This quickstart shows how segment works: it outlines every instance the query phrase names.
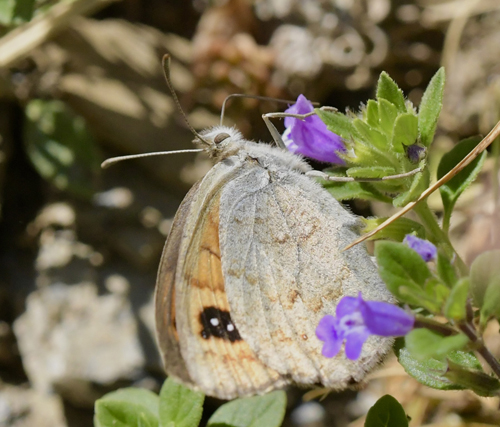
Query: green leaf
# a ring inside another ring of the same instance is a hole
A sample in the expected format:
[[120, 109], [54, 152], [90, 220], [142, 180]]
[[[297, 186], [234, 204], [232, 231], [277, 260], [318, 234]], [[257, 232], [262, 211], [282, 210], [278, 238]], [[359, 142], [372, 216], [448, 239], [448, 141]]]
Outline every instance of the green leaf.
[[431, 80], [423, 95], [419, 109], [418, 120], [418, 127], [420, 136], [420, 140], [423, 145], [427, 147], [432, 143], [442, 105], [445, 81], [445, 72], [442, 66], [436, 73]]
[[385, 241], [378, 241], [375, 246], [375, 254], [377, 261], [379, 274], [386, 284], [388, 289], [397, 297], [402, 301], [411, 304], [420, 305], [420, 300], [408, 296], [408, 292], [401, 292], [402, 288], [406, 288], [413, 291], [413, 294], [421, 294], [424, 286], [426, 282], [431, 276], [430, 270], [418, 253], [404, 244], [400, 243]]
[[425, 168], [422, 172], [416, 174], [412, 181], [411, 185], [409, 190], [401, 194], [393, 199], [393, 206], [398, 207], [402, 207], [415, 200], [427, 189], [429, 185], [430, 179], [429, 169]]
[[2, 0], [0, 3], [0, 23], [6, 26], [19, 25], [25, 22], [30, 21], [33, 15], [35, 3], [35, 0]]
[[353, 126], [350, 118], [343, 114], [338, 112], [325, 111], [320, 109], [315, 109], [315, 111], [318, 116], [327, 126], [328, 129], [338, 135], [345, 140], [348, 141], [352, 140], [355, 130]]
[[486, 397], [500, 396], [500, 383], [498, 379], [479, 370], [472, 370], [464, 367], [459, 364], [457, 364], [450, 360], [447, 360], [448, 368], [444, 376], [451, 381], [464, 387], [464, 388], [473, 390], [477, 394]]
[[[485, 151], [480, 155], [459, 173], [446, 183], [440, 187], [440, 192], [444, 207], [444, 213], [445, 219], [449, 219], [455, 204], [460, 195], [466, 190], [475, 179], [479, 173], [485, 161], [487, 153]], [[438, 167], [437, 174], [437, 179], [441, 178], [452, 169], [468, 154], [476, 147], [481, 138], [473, 137], [464, 140], [460, 142], [449, 152], [443, 155]]]
[[[401, 217], [387, 226], [369, 239], [370, 240], [380, 240], [387, 239], [401, 242], [407, 234], [411, 234], [415, 233], [419, 238], [425, 238], [425, 229], [420, 223], [404, 217]], [[368, 233], [384, 222], [388, 217], [383, 218], [378, 218], [362, 219], [365, 225], [362, 231], [363, 234]]]
[[461, 350], [468, 344], [469, 340], [465, 335], [461, 333], [453, 336], [444, 337], [424, 328], [419, 328], [413, 330], [405, 336], [405, 343], [406, 347], [413, 357], [419, 360], [425, 360], [430, 358], [434, 358], [438, 359], [443, 358], [449, 353], [453, 351]]
[[428, 298], [431, 302], [432, 312], [440, 313], [441, 309], [443, 305], [447, 299], [450, 293], [450, 289], [439, 281], [437, 278], [433, 277], [426, 282], [425, 287], [425, 292]]
[[388, 101], [384, 99], [379, 99], [378, 103], [379, 107], [378, 109], [379, 113], [379, 119], [380, 127], [387, 136], [390, 141], [392, 139], [393, 131], [398, 112], [396, 107]]
[[365, 141], [369, 146], [373, 146], [382, 151], [386, 151], [388, 148], [388, 141], [385, 135], [376, 129], [371, 127], [366, 123], [359, 119], [354, 119], [352, 123], [358, 134], [364, 142]]
[[24, 133], [24, 137], [27, 153], [34, 166], [43, 178], [47, 179], [59, 189], [68, 191], [80, 197], [89, 198], [94, 194], [95, 190], [93, 185], [100, 171], [100, 163], [101, 157], [96, 142], [86, 128], [85, 122], [83, 118], [74, 114], [65, 104], [60, 101], [33, 100], [26, 107], [26, 119]]
[[198, 427], [203, 411], [204, 393], [193, 391], [178, 383], [173, 379], [169, 377], [164, 383], [160, 392], [159, 415], [161, 427]]
[[454, 267], [449, 259], [443, 252], [438, 250], [437, 263], [437, 273], [440, 278], [448, 287], [452, 288], [455, 284], [457, 280], [457, 274]]
[[263, 426], [270, 427], [280, 427], [285, 414], [286, 404], [286, 393], [283, 391], [275, 391], [265, 395], [234, 400], [223, 405], [217, 409], [208, 422], [208, 427], [224, 427], [228, 426], [235, 427], [259, 427]]
[[322, 185], [329, 191], [336, 200], [343, 201], [355, 199], [366, 200], [375, 200], [387, 203], [391, 203], [391, 199], [377, 191], [370, 183], [364, 182], [351, 182], [337, 183], [330, 181], [322, 181]]
[[378, 81], [376, 95], [378, 100], [383, 99], [387, 100], [395, 106], [399, 112], [404, 113], [407, 111], [403, 94], [401, 90], [398, 86], [389, 76], [386, 72], [382, 72], [380, 76]]
[[95, 408], [94, 424], [98, 427], [158, 427], [158, 411], [159, 399], [156, 394], [148, 390], [136, 388], [124, 388], [107, 394], [102, 398], [96, 401]]
[[418, 129], [417, 125], [418, 119], [414, 114], [409, 113], [405, 113], [399, 115], [396, 120], [394, 125], [394, 129], [392, 138], [391, 145], [394, 150], [399, 153], [404, 153], [405, 151], [404, 147], [414, 144], [417, 139], [418, 135]]
[[451, 320], [458, 321], [462, 320], [466, 318], [466, 305], [467, 299], [469, 292], [469, 288], [470, 282], [469, 278], [463, 278], [458, 281], [454, 287], [453, 287], [444, 307], [444, 313], [445, 317]]
[[399, 362], [408, 374], [424, 385], [437, 389], [444, 390], [460, 390], [466, 388], [462, 385], [456, 383], [444, 376], [448, 368], [449, 360], [467, 369], [481, 370], [481, 365], [474, 353], [458, 351], [452, 352], [447, 355], [447, 360], [439, 360], [431, 358], [422, 361], [415, 359], [404, 345], [405, 338], [397, 338], [395, 344], [394, 349]]
[[493, 250], [491, 251], [487, 251], [477, 256], [471, 265], [470, 274], [470, 279], [471, 283], [470, 288], [473, 299], [477, 307], [481, 308], [484, 303], [486, 290], [497, 277], [500, 277], [500, 250]]
[[394, 175], [396, 172], [394, 168], [389, 167], [375, 166], [370, 167], [355, 167], [349, 168], [346, 172], [347, 176], [357, 178], [381, 178], [387, 176]]
[[370, 409], [367, 414], [364, 427], [408, 427], [408, 419], [402, 406], [395, 398], [390, 395], [385, 395], [378, 400]]
[[500, 319], [500, 275], [491, 280], [486, 290], [485, 295], [484, 302], [480, 312], [481, 316], [481, 324], [485, 325], [488, 320], [493, 317]]
[[374, 100], [369, 100], [367, 104], [366, 111], [366, 121], [370, 127], [374, 128], [378, 128], [380, 125], [379, 120], [378, 103]]

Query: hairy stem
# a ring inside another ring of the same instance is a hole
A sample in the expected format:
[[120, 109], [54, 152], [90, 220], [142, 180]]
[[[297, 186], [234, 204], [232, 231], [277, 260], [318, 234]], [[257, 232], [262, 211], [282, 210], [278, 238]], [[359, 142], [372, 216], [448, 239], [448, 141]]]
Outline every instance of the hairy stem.
[[474, 343], [476, 347], [476, 351], [480, 354], [498, 378], [500, 379], [500, 364], [499, 362], [484, 344], [482, 338], [478, 337], [474, 328], [471, 324], [464, 323], [459, 325], [460, 330]]

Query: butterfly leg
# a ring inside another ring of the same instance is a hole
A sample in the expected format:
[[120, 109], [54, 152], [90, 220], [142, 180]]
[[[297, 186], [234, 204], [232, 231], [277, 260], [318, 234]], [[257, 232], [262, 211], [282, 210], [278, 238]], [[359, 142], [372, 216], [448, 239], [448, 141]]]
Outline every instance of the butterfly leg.
[[324, 172], [315, 170], [309, 171], [304, 174], [310, 177], [319, 178], [329, 181], [340, 182], [354, 182], [352, 181], [361, 182], [373, 182], [389, 180], [403, 178], [407, 177], [412, 176], [422, 171], [420, 167], [405, 173], [393, 175], [377, 178], [355, 178], [351, 177], [331, 176]]
[[262, 115], [263, 120], [268, 128], [275, 143], [278, 147], [287, 150], [286, 146], [280, 134], [276, 128], [271, 121], [272, 118], [276, 118], [293, 117], [302, 120], [316, 113], [313, 110], [312, 112], [305, 114], [296, 114], [276, 112], [277, 113], [267, 113]]

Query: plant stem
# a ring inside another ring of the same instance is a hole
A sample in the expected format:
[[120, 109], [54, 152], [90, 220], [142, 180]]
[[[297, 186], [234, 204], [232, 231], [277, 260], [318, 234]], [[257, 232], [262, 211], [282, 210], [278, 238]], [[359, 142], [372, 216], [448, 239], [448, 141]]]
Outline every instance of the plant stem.
[[457, 333], [456, 329], [450, 326], [422, 316], [417, 315], [415, 318], [414, 328], [425, 328], [435, 332], [443, 336], [447, 336], [456, 335]]
[[426, 229], [430, 234], [430, 240], [434, 243], [443, 247], [446, 253], [451, 259], [455, 258], [456, 264], [462, 276], [468, 276], [468, 268], [452, 246], [447, 234], [440, 227], [435, 216], [429, 208], [426, 200], [423, 200], [414, 207], [414, 210], [420, 218]]
[[476, 331], [474, 330], [473, 326], [467, 323], [464, 323], [459, 325], [460, 330], [476, 345], [476, 351], [483, 357], [486, 362], [491, 368], [498, 378], [500, 379], [500, 363], [493, 355], [485, 345], [482, 339], [476, 335]]

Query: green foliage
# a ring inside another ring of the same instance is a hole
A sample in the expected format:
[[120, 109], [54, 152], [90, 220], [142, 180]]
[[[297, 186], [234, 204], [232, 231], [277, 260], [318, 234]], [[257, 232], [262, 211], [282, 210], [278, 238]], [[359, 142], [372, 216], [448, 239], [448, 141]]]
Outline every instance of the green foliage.
[[462, 278], [453, 287], [444, 307], [444, 315], [449, 319], [455, 321], [463, 321], [466, 317], [466, 305], [467, 299], [469, 292], [469, 288], [470, 282], [469, 278]]
[[74, 114], [64, 103], [57, 101], [33, 100], [26, 107], [26, 121], [24, 131], [24, 137], [27, 153], [32, 163], [41, 176], [51, 182], [59, 189], [67, 191], [81, 197], [88, 198], [92, 196], [94, 192], [93, 182], [100, 171], [100, 153], [93, 138], [87, 129], [83, 118]]
[[[487, 153], [485, 151], [459, 173], [446, 183], [440, 187], [440, 191], [444, 207], [444, 216], [443, 223], [448, 224], [455, 204], [459, 197], [470, 185], [475, 179], [479, 173], [485, 161]], [[451, 170], [468, 154], [476, 147], [481, 139], [474, 137], [463, 140], [459, 143], [449, 152], [443, 156], [439, 164], [437, 173], [438, 180]], [[445, 231], [448, 225], [444, 225]]]
[[448, 370], [448, 364], [451, 362], [469, 371], [481, 371], [481, 365], [477, 358], [473, 353], [460, 351], [453, 351], [447, 354], [445, 359], [428, 358], [424, 360], [416, 359], [404, 345], [405, 338], [398, 338], [395, 344], [395, 352], [398, 360], [408, 374], [424, 385], [441, 390], [458, 390], [468, 388], [444, 376]]
[[442, 105], [445, 81], [445, 72], [443, 67], [441, 67], [431, 80], [422, 98], [419, 110], [418, 119], [418, 127], [420, 138], [420, 142], [427, 147], [432, 143]]
[[405, 113], [400, 115], [399, 115], [395, 121], [394, 126], [393, 136], [391, 144], [392, 148], [397, 152], [402, 153], [405, 151], [405, 146], [413, 145], [416, 141], [418, 136], [418, 125], [417, 127], [418, 120], [417, 116], [411, 113]]
[[201, 419], [203, 408], [204, 396], [202, 393], [193, 391], [175, 381], [169, 377], [165, 382], [160, 392], [159, 413], [160, 427], [197, 427]]
[[35, 3], [35, 0], [2, 0], [0, 3], [0, 24], [7, 26], [16, 26], [26, 22], [30, 21], [33, 15]]
[[437, 273], [439, 277], [442, 281], [445, 284], [450, 288], [454, 286], [457, 280], [457, 273], [454, 267], [448, 257], [440, 250], [438, 250], [437, 261]]
[[483, 327], [489, 318], [493, 316], [500, 319], [500, 250], [494, 250], [482, 253], [474, 260], [471, 266], [470, 277], [470, 289], [475, 305], [480, 308], [481, 322]]
[[402, 92], [394, 81], [390, 77], [386, 72], [382, 72], [379, 78], [377, 86], [376, 96], [378, 100], [383, 99], [388, 101], [395, 106], [398, 112], [402, 113], [406, 112], [405, 100]]
[[[419, 223], [407, 218], [401, 217], [387, 226], [379, 232], [371, 239], [376, 239], [381, 240], [386, 239], [401, 242], [407, 234], [411, 234], [415, 233], [416, 236], [420, 238], [425, 238], [425, 228]], [[362, 218], [364, 224], [364, 228], [362, 230], [363, 234], [368, 233], [377, 227], [388, 218], [372, 218], [368, 219]]]
[[271, 427], [277, 427], [281, 425], [285, 414], [286, 404], [286, 393], [283, 391], [275, 391], [265, 395], [239, 399], [228, 403], [222, 406], [213, 414], [208, 423], [208, 427], [258, 427], [262, 426]]
[[[375, 254], [379, 269], [379, 274], [386, 284], [387, 287], [400, 301], [415, 305], [419, 305], [428, 298], [425, 294], [424, 286], [431, 277], [431, 273], [427, 265], [423, 260], [418, 253], [404, 244], [395, 242], [383, 241], [378, 241], [375, 247]], [[434, 311], [439, 308], [434, 306], [434, 301], [428, 301]]]
[[95, 406], [94, 426], [99, 427], [159, 427], [158, 416], [158, 404], [159, 400], [157, 395], [147, 390], [135, 388], [124, 388], [108, 394], [96, 401]]
[[389, 395], [385, 395], [378, 400], [369, 410], [365, 421], [364, 427], [408, 427], [408, 419], [402, 405], [393, 397]]
[[406, 347], [413, 357], [418, 360], [423, 361], [430, 358], [440, 359], [447, 356], [449, 352], [461, 350], [468, 344], [469, 340], [465, 335], [460, 334], [444, 337], [424, 328], [419, 328], [411, 331], [405, 338], [405, 343]]
[[461, 365], [448, 360], [447, 372], [443, 375], [448, 379], [461, 386], [464, 388], [473, 390], [478, 395], [486, 397], [500, 396], [500, 381], [497, 379], [479, 370], [473, 370], [465, 368]]

